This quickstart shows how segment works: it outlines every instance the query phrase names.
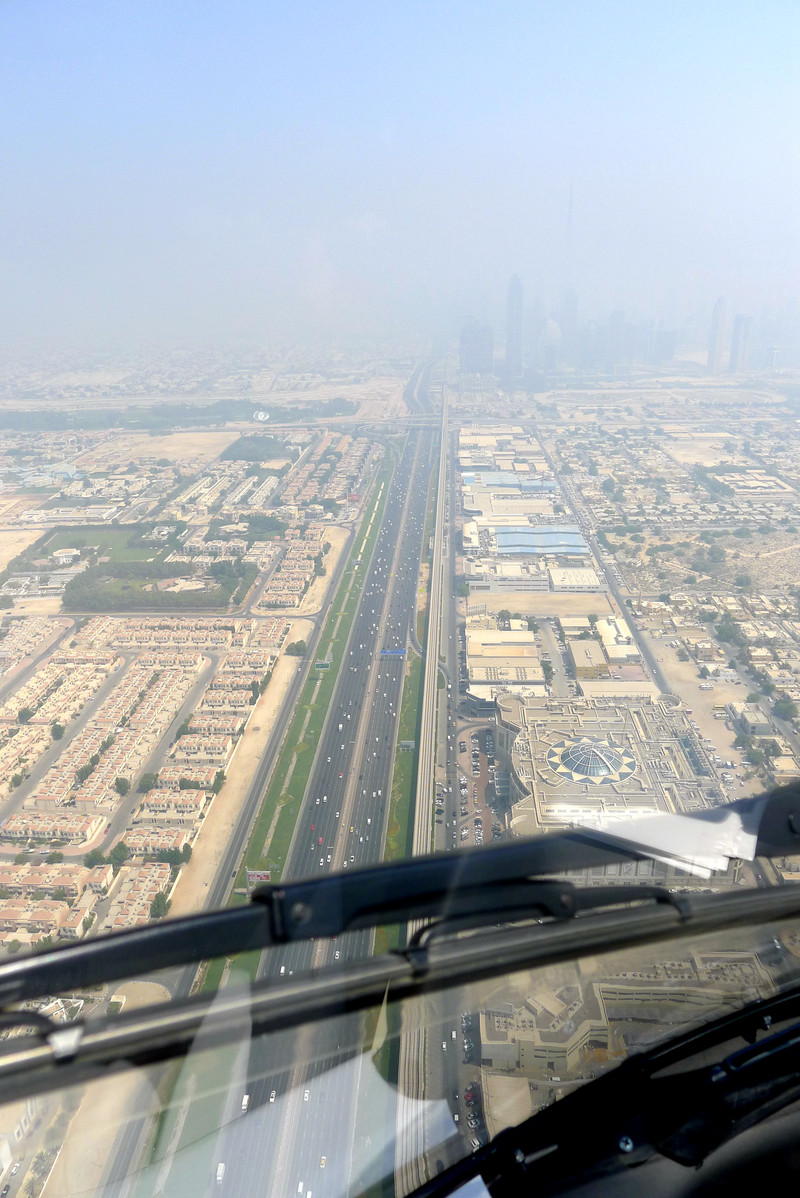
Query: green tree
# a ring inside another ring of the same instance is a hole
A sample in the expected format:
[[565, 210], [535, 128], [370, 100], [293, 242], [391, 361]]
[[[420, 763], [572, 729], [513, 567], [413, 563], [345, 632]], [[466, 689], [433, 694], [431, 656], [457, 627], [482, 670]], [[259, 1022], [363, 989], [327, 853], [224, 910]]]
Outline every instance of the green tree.
[[7, 951], [12, 954], [19, 952], [22, 946], [20, 940], [14, 939], [9, 943], [7, 947]]
[[285, 651], [288, 656], [303, 657], [308, 649], [305, 640], [297, 640], [299, 641], [289, 643], [286, 647]]
[[65, 730], [64, 725], [56, 721], [52, 723], [50, 731], [52, 739], [56, 741], [62, 739]]
[[97, 867], [95, 866], [106, 864], [106, 859], [100, 849], [96, 848], [87, 853], [83, 858], [83, 862], [86, 867], [91, 869]]
[[541, 664], [545, 683], [549, 686], [552, 681], [554, 674], [554, 669], [551, 663], [545, 660]]
[[18, 713], [18, 722], [21, 724], [27, 724], [34, 714], [34, 710], [29, 707], [22, 707]]
[[153, 772], [144, 772], [140, 778], [137, 787], [138, 793], [146, 794], [157, 786], [158, 778], [157, 774]]
[[773, 712], [775, 716], [783, 720], [792, 721], [797, 717], [798, 711], [796, 703], [792, 700], [788, 698], [780, 698], [775, 703], [773, 707]]
[[746, 699], [746, 703], [758, 703], [761, 697], [760, 692], [756, 691], [752, 691], [747, 694]]
[[111, 850], [109, 854], [109, 858], [112, 864], [116, 866], [121, 866], [130, 856], [130, 851], [124, 841], [119, 841]]
[[221, 769], [216, 771], [216, 772], [212, 786], [212, 791], [215, 795], [219, 793], [225, 781], [225, 771]]
[[131, 788], [130, 780], [121, 776], [115, 777], [114, 787], [116, 792], [122, 797], [126, 796], [129, 792]]
[[64, 854], [59, 849], [46, 855], [45, 860], [46, 864], [54, 864], [64, 862]]
[[153, 899], [150, 906], [150, 919], [156, 921], [165, 917], [170, 909], [171, 903], [163, 892], [159, 892]]
[[699, 673], [699, 677], [705, 679], [710, 678], [710, 671], [707, 666], [703, 665], [700, 669]]
[[15, 772], [10, 779], [10, 786], [13, 790], [24, 782], [25, 774], [22, 772]]

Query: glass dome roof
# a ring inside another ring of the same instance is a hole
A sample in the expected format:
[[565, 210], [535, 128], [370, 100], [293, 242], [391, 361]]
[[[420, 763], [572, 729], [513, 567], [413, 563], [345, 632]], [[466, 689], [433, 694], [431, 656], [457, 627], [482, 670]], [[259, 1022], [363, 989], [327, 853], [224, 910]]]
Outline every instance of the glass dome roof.
[[607, 741], [587, 740], [568, 744], [561, 752], [561, 763], [573, 773], [589, 777], [600, 777], [619, 773], [623, 766], [623, 757], [621, 752]]

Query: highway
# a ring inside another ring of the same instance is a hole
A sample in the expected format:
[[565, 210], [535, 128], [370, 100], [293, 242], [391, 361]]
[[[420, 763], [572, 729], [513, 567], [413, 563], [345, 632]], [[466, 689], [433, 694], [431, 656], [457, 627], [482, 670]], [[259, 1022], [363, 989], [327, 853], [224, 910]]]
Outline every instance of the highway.
[[[300, 878], [376, 862], [382, 858], [407, 647], [416, 615], [418, 582], [428, 485], [437, 438], [432, 430], [412, 431], [393, 477], [372, 560], [359, 566], [365, 573], [365, 583], [331, 704], [325, 716], [319, 745], [283, 877]], [[330, 1023], [301, 1030], [293, 1059], [305, 1062], [285, 1069], [285, 1041], [255, 1042], [251, 1049], [248, 1111], [222, 1128], [212, 1160], [206, 1156], [205, 1177], [193, 1176], [192, 1185], [221, 1194], [297, 1194], [300, 1183], [320, 1198], [345, 1193], [350, 1182], [362, 1059], [340, 1054], [341, 1029]], [[335, 942], [301, 943], [263, 953], [259, 974], [280, 984], [280, 978], [370, 953], [373, 935], [366, 931], [348, 935]], [[227, 1165], [223, 1184], [213, 1182], [218, 1162]], [[230, 1109], [240, 1111], [241, 1094], [229, 1098]]]

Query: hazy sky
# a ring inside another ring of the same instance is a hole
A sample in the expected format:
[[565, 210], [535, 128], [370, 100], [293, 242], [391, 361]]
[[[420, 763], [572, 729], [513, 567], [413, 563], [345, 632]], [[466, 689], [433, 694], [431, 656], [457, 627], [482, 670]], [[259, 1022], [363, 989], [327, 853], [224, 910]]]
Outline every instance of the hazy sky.
[[[453, 331], [465, 315], [496, 316], [511, 272], [523, 276], [527, 295], [556, 305], [571, 272], [584, 311], [625, 310], [679, 317], [694, 306], [703, 314], [721, 291], [733, 309], [782, 302], [796, 293], [800, 270], [800, 3], [796, 0], [531, 0], [515, 3], [498, 0], [326, 0], [3, 0], [0, 4], [0, 297], [0, 329], [5, 336], [188, 338], [238, 334], [258, 338]], [[566, 251], [569, 185], [574, 189], [571, 254]]]

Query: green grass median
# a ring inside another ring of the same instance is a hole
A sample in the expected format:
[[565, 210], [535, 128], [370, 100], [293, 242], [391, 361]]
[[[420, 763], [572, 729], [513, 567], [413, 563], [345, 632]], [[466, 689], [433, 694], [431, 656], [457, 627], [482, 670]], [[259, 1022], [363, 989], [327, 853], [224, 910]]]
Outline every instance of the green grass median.
[[[370, 560], [381, 524], [391, 478], [391, 468], [387, 465], [382, 468], [375, 482], [370, 502], [354, 542], [350, 563], [360, 559], [362, 564], [356, 572], [350, 564], [343, 577], [326, 618], [322, 636], [315, 655], [318, 660], [329, 660], [330, 668], [323, 672], [312, 671], [303, 688], [274, 767], [236, 879], [236, 887], [246, 886], [245, 868], [273, 870], [273, 881], [279, 878], [284, 867], [297, 817], [308, 782], [325, 716], [333, 697], [338, 675]], [[266, 842], [277, 812], [277, 820], [268, 847]]]

